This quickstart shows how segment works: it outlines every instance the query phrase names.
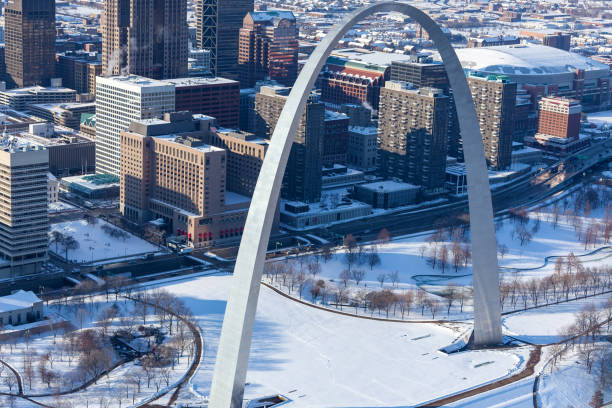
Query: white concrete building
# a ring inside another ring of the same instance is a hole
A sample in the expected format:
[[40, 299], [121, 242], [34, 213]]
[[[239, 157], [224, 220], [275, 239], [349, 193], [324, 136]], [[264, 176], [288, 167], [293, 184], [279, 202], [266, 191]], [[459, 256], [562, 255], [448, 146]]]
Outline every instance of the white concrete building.
[[17, 325], [32, 322], [41, 319], [43, 312], [43, 301], [30, 291], [20, 290], [10, 295], [0, 297], [0, 326], [13, 325]]
[[173, 112], [175, 107], [175, 87], [170, 83], [133, 75], [128, 76], [104, 77], [97, 77], [96, 84], [96, 172], [120, 176], [120, 132], [127, 130], [133, 120], [145, 119], [159, 117], [166, 112]]
[[0, 202], [0, 274], [2, 278], [39, 272], [42, 264], [47, 259], [48, 239], [48, 189], [47, 191], [48, 151], [42, 146], [25, 144], [21, 144], [18, 139], [12, 138], [5, 132], [0, 141], [0, 194], [3, 198]]

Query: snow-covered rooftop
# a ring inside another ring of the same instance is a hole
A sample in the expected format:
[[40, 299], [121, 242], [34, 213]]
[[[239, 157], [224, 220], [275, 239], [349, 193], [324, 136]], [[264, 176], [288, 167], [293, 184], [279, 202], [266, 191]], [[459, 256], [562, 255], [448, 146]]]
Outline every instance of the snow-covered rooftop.
[[419, 187], [411, 184], [393, 181], [387, 180], [386, 181], [382, 181], [365, 184], [361, 184], [360, 188], [364, 188], [369, 190], [388, 193], [393, 192], [397, 192], [415, 189], [419, 189]]
[[534, 44], [515, 45], [457, 49], [456, 51], [463, 67], [488, 73], [512, 75], [546, 75], [573, 72], [577, 69], [582, 69], [586, 71], [596, 71], [609, 72], [608, 66], [578, 54], [546, 46]]
[[34, 303], [41, 302], [41, 301], [33, 292], [29, 291], [20, 290], [10, 295], [0, 297], [0, 313], [12, 311], [27, 308], [32, 307]]

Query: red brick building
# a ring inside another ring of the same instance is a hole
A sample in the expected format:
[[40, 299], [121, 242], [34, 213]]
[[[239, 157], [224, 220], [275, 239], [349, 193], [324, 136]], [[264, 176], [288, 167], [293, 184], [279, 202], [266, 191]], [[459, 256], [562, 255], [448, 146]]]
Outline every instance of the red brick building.
[[195, 114], [203, 114], [217, 118], [218, 125], [228, 128], [238, 129], [240, 112], [240, 87], [239, 82], [221, 77], [214, 78], [186, 78], [170, 79], [166, 81], [175, 85], [175, 111], [189, 111]]
[[390, 67], [345, 59], [338, 57], [330, 56], [319, 78], [319, 85], [321, 89], [321, 99], [326, 102], [338, 105], [338, 106], [346, 103], [361, 104], [369, 108], [378, 109], [380, 93], [380, 88], [384, 86], [385, 81], [389, 79], [390, 75]]
[[566, 139], [577, 139], [579, 136], [580, 126], [580, 122], [582, 107], [578, 101], [571, 99], [556, 97], [547, 97], [540, 101], [540, 109], [538, 125], [538, 133]]

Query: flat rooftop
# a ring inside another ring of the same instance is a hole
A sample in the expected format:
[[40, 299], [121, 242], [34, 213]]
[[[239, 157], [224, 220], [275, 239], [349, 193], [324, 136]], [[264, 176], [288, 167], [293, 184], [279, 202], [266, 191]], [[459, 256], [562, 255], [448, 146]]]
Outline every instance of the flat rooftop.
[[224, 151], [224, 149], [213, 146], [205, 143], [199, 144], [195, 146], [192, 146], [188, 144], [182, 143], [182, 136], [175, 134], [170, 134], [168, 135], [153, 136], [157, 139], [165, 140], [174, 143], [196, 150], [201, 151], [206, 153], [210, 152], [219, 151]]
[[169, 79], [162, 81], [172, 84], [177, 88], [184, 87], [206, 85], [236, 84], [239, 82], [233, 80], [221, 77], [208, 78], [202, 77], [188, 77], [184, 78]]
[[0, 313], [13, 311], [32, 307], [36, 303], [41, 301], [33, 292], [29, 291], [20, 290], [10, 295], [0, 297]]

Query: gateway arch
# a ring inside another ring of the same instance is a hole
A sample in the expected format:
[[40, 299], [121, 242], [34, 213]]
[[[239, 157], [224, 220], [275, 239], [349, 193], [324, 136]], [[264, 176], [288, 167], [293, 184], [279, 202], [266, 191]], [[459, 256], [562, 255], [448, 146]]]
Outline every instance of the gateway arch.
[[442, 57], [453, 93], [462, 136], [468, 182], [468, 195], [472, 244], [474, 303], [474, 345], [481, 346], [498, 344], [502, 342], [497, 253], [490, 188], [480, 128], [470, 90], [462, 67], [450, 42], [436, 23], [424, 12], [406, 3], [391, 1], [383, 1], [366, 6], [353, 12], [331, 30], [318, 45], [303, 68], [288, 97], [276, 126], [257, 181], [235, 265], [233, 282], [226, 308], [211, 389], [209, 408], [241, 408], [252, 334], [266, 251], [284, 173], [295, 133], [303, 113], [307, 99], [319, 73], [336, 44], [355, 23], [377, 12], [399, 12], [417, 21], [429, 34]]

